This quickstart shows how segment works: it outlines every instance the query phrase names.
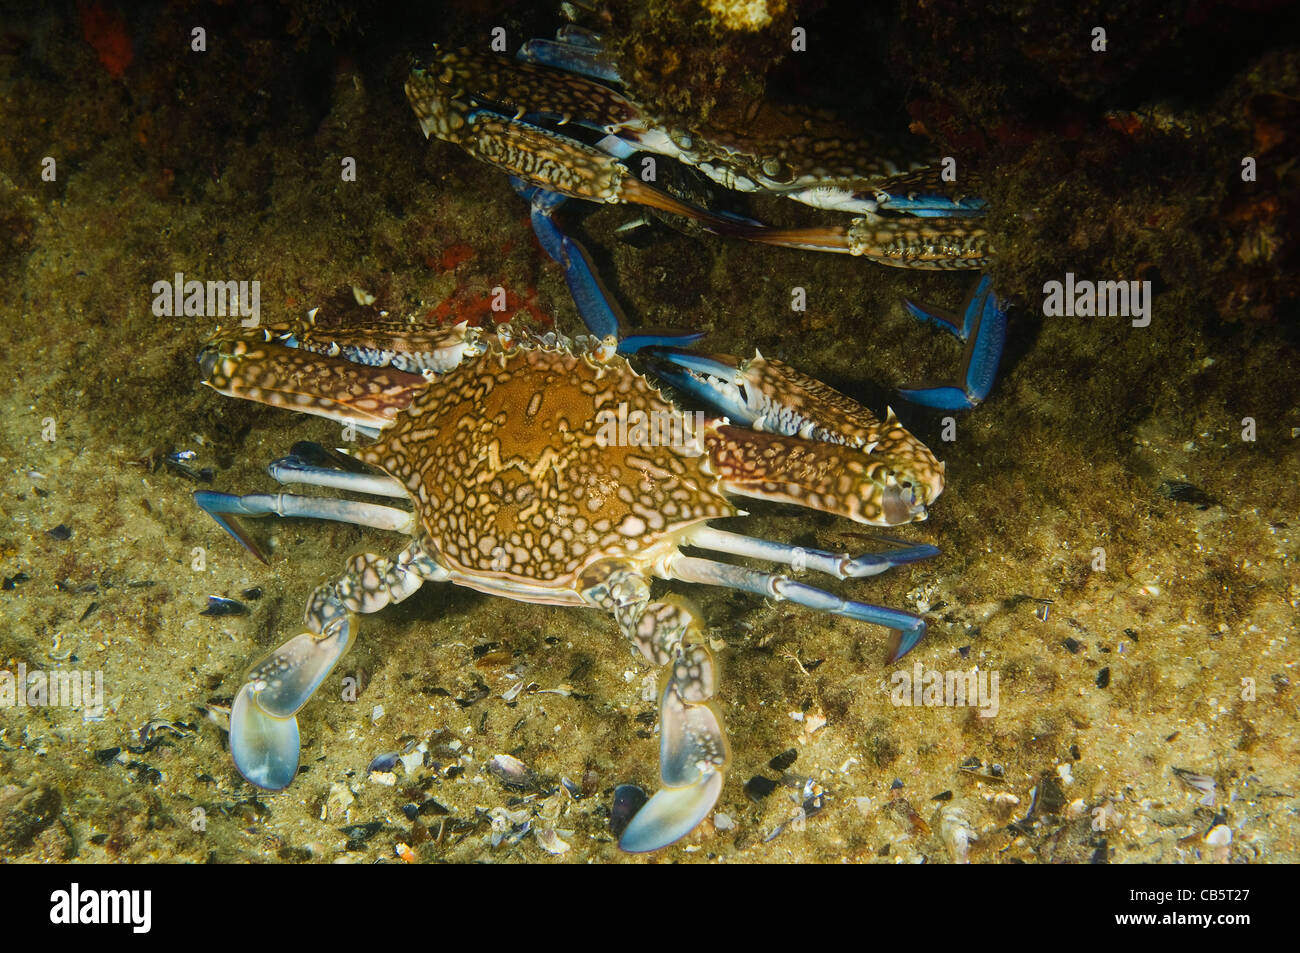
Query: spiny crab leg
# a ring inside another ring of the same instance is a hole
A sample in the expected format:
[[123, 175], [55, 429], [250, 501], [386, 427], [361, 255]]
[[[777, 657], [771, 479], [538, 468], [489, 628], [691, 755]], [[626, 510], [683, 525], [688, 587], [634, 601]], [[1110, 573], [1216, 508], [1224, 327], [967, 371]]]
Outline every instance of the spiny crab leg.
[[252, 667], [231, 708], [230, 751], [241, 774], [251, 783], [269, 790], [281, 790], [291, 782], [299, 764], [300, 742], [296, 716], [355, 641], [358, 613], [372, 613], [412, 595], [425, 580], [446, 580], [448, 574], [425, 556], [417, 543], [412, 543], [394, 560], [368, 553], [352, 557], [343, 576], [318, 588], [309, 601], [304, 620], [308, 630], [293, 637]]
[[867, 258], [879, 264], [917, 270], [967, 270], [987, 267], [992, 260], [987, 230], [967, 224], [962, 218], [887, 217], [872, 213], [866, 213], [843, 226], [820, 226], [804, 228], [784, 228], [748, 225], [727, 221], [713, 227], [719, 234], [758, 243], [805, 250], [838, 253]]
[[896, 661], [918, 644], [926, 633], [926, 624], [922, 618], [907, 612], [845, 599], [815, 587], [793, 580], [786, 576], [696, 557], [678, 555], [669, 559], [661, 570], [665, 578], [695, 583], [710, 584], [752, 593], [768, 598], [781, 599], [821, 611], [883, 626], [898, 631], [898, 638], [890, 653], [890, 661]]
[[778, 433], [861, 448], [884, 445], [888, 449], [901, 449], [897, 442], [915, 443], [890, 412], [885, 423], [856, 401], [780, 361], [767, 359], [757, 352], [754, 357], [743, 361], [729, 355], [709, 355], [669, 348], [655, 348], [645, 352], [656, 375], [726, 414], [729, 420], [765, 432]]
[[364, 428], [384, 428], [427, 382], [422, 374], [415, 374], [385, 366], [362, 366], [342, 356], [313, 352], [299, 345], [284, 343], [283, 333], [270, 328], [251, 332], [236, 332], [212, 339], [198, 355], [204, 383], [222, 394], [307, 413]]
[[[866, 190], [857, 189], [840, 200], [841, 209], [860, 213], [845, 225], [781, 228], [766, 225], [726, 221], [714, 229], [720, 234], [764, 244], [864, 257], [883, 265], [925, 270], [978, 269], [988, 266], [991, 254], [988, 232], [973, 221], [986, 213], [986, 200], [954, 189], [941, 179], [937, 165], [883, 178]], [[787, 193], [791, 198], [801, 198], [800, 193]]]
[[883, 422], [844, 394], [781, 363], [758, 355], [744, 363], [728, 356], [706, 356], [665, 348], [649, 350], [655, 374], [745, 424], [747, 429], [718, 421], [706, 430], [703, 441], [727, 493], [788, 502], [839, 514], [869, 525], [890, 526], [925, 518], [926, 506], [944, 490], [944, 465], [889, 412]]

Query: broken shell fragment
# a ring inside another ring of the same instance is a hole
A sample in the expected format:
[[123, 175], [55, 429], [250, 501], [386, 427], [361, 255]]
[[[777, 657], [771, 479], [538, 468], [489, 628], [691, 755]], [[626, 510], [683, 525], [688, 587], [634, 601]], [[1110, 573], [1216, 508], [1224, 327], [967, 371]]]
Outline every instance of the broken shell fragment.
[[508, 754], [498, 754], [489, 760], [487, 767], [489, 772], [508, 788], [518, 790], [524, 790], [535, 786], [535, 778], [532, 772], [519, 760]]
[[1183, 768], [1173, 767], [1172, 771], [1179, 780], [1190, 789], [1203, 795], [1199, 803], [1208, 806], [1213, 806], [1215, 802], [1216, 784], [1215, 778]]
[[200, 615], [219, 617], [232, 616], [240, 616], [250, 614], [246, 605], [236, 600], [209, 594], [207, 607], [200, 611]]
[[1229, 845], [1232, 840], [1232, 830], [1225, 825], [1220, 824], [1212, 828], [1205, 836], [1205, 842], [1214, 847], [1223, 847]]
[[550, 829], [538, 831], [535, 836], [538, 843], [547, 853], [557, 856], [562, 855], [570, 850], [570, 845], [558, 836], [557, 832]]
[[979, 839], [961, 807], [949, 804], [939, 811], [939, 835], [955, 864], [969, 864], [969, 843]]
[[395, 766], [399, 758], [399, 752], [391, 752], [378, 755], [371, 761], [367, 768], [367, 773], [381, 772], [382, 773], [391, 772]]

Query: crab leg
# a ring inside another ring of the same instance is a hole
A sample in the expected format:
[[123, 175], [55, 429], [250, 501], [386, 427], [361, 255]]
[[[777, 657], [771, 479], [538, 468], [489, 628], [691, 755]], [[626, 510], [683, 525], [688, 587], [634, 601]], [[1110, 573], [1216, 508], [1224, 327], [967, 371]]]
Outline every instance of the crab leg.
[[818, 610], [895, 629], [899, 634], [890, 656], [890, 661], [896, 661], [918, 644], [925, 635], [926, 625], [923, 619], [911, 613], [841, 598], [823, 590], [792, 580], [785, 576], [695, 557], [679, 556], [669, 561], [664, 577], [689, 582], [716, 585], [748, 592], [769, 598], [783, 599]]
[[876, 205], [870, 211], [882, 209], [924, 217], [948, 217], [981, 216], [986, 213], [987, 201], [978, 196], [978, 184], [969, 178], [964, 181], [970, 192], [956, 192], [950, 183], [943, 180], [940, 166], [932, 164], [919, 169], [891, 176], [872, 187]]
[[[648, 350], [657, 375], [682, 390], [714, 406], [733, 420], [761, 430], [794, 434], [862, 446], [883, 428], [873, 415], [843, 395], [777, 361], [768, 361], [760, 355], [743, 363], [730, 356], [697, 354], [668, 348]], [[935, 388], [899, 390], [900, 395], [914, 403], [946, 410], [972, 409], [992, 390], [1006, 338], [1008, 303], [993, 292], [991, 278], [981, 275], [966, 302], [961, 319], [947, 312], [905, 301], [908, 311], [919, 320], [928, 321], [966, 342], [961, 384]], [[852, 432], [845, 429], [847, 420], [855, 426]]]
[[421, 325], [389, 320], [370, 320], [364, 328], [321, 328], [315, 323], [319, 309], [312, 309], [305, 319], [293, 323], [277, 338], [283, 346], [310, 352], [332, 358], [342, 358], [353, 364], [377, 368], [390, 368], [418, 375], [429, 373], [441, 374], [454, 369], [466, 358], [483, 352], [481, 333], [463, 321], [449, 327]]
[[806, 250], [841, 253], [866, 258], [880, 264], [911, 269], [932, 270], [980, 269], [990, 264], [991, 254], [986, 230], [969, 224], [962, 217], [887, 217], [868, 212], [844, 226], [821, 226], [802, 228], [785, 228], [746, 225], [727, 220], [710, 226], [720, 234], [759, 243]]
[[797, 570], [807, 568], [843, 579], [876, 575], [898, 566], [937, 556], [941, 550], [929, 544], [908, 544], [901, 541], [889, 540], [896, 548], [879, 553], [871, 553], [853, 557], [847, 553], [837, 553], [788, 545], [716, 529], [707, 525], [692, 529], [684, 544], [703, 549], [790, 565]]
[[726, 492], [799, 504], [841, 515], [869, 525], [895, 525], [925, 518], [926, 505], [938, 497], [944, 487], [944, 467], [922, 443], [903, 427], [891, 410], [883, 422], [851, 398], [782, 364], [758, 355], [744, 363], [725, 356], [694, 355], [670, 349], [655, 349], [656, 375], [754, 428], [748, 429], [717, 421], [706, 430], [703, 440]]
[[[529, 62], [529, 51], [535, 50], [543, 57], [554, 52], [562, 52], [563, 42], [534, 41], [539, 44], [520, 51], [520, 61], [463, 50], [446, 49], [434, 44], [427, 67], [412, 69], [406, 84], [406, 95], [426, 135], [434, 134], [443, 139], [457, 128], [451, 113], [477, 105], [489, 106], [503, 116], [564, 125], [571, 123], [593, 131], [609, 133], [646, 127], [641, 109], [620, 93], [600, 82], [543, 64]], [[575, 58], [592, 57], [592, 51], [575, 50]]]
[[558, 69], [599, 81], [622, 84], [622, 78], [604, 50], [599, 36], [569, 23], [557, 31], [556, 40], [537, 38], [526, 41], [518, 51], [517, 58], [522, 62]]
[[646, 659], [654, 664], [670, 666], [660, 697], [660, 773], [662, 786], [634, 817], [620, 837], [619, 848], [629, 852], [648, 852], [670, 845], [694, 829], [710, 813], [722, 789], [729, 753], [722, 722], [712, 702], [716, 692], [715, 660], [706, 645], [699, 613], [687, 600], [672, 595], [660, 602], [650, 602], [648, 582], [637, 574], [617, 572], [609, 582], [610, 601], [621, 629]]
[[268, 329], [261, 338], [252, 334], [213, 339], [200, 353], [199, 360], [205, 384], [223, 394], [319, 416], [360, 427], [384, 428], [402, 408], [408, 405], [414, 393], [427, 385], [426, 377], [385, 366], [367, 366], [327, 353], [320, 353], [276, 341]]
[[899, 451], [906, 444], [915, 444], [915, 439], [903, 429], [891, 412], [883, 423], [857, 401], [777, 360], [766, 359], [759, 353], [744, 362], [728, 355], [707, 355], [666, 348], [649, 351], [656, 375], [727, 414], [729, 420], [766, 432], [793, 435], [824, 442]]
[[357, 501], [283, 493], [235, 495], [211, 491], [199, 491], [194, 494], [195, 502], [248, 551], [264, 563], [269, 562], [265, 550], [237, 521], [238, 517], [278, 516], [325, 519], [410, 534], [414, 527], [414, 516], [410, 510]]
[[351, 472], [336, 468], [312, 465], [296, 454], [290, 454], [271, 463], [267, 468], [268, 474], [282, 484], [302, 484], [401, 499], [409, 499], [409, 494], [399, 481], [380, 473]]
[[552, 220], [552, 213], [568, 200], [563, 196], [529, 184], [520, 178], [512, 176], [511, 183], [519, 194], [530, 202], [532, 227], [539, 242], [550, 257], [561, 267], [578, 311], [589, 331], [598, 337], [619, 336], [626, 323], [597, 277], [587, 253], [580, 243], [564, 234]]
[[352, 557], [343, 576], [318, 588], [309, 601], [304, 620], [308, 630], [295, 636], [252, 666], [231, 707], [230, 748], [238, 770], [248, 781], [267, 790], [281, 790], [291, 782], [299, 764], [300, 744], [296, 713], [305, 705], [354, 642], [357, 628], [356, 613], [372, 613], [412, 595], [425, 580], [444, 581], [449, 575], [424, 554], [417, 543], [412, 543], [394, 560], [368, 553]]
[[948, 331], [966, 343], [962, 366], [960, 387], [955, 385], [920, 389], [901, 389], [900, 395], [914, 403], [945, 410], [962, 410], [975, 408], [988, 396], [995, 380], [1006, 339], [1008, 303], [994, 295], [991, 278], [982, 275], [967, 300], [961, 319], [945, 311], [919, 305], [909, 300], [904, 302], [910, 313], [919, 320], [928, 321]]
[[637, 332], [627, 332], [624, 317], [596, 274], [586, 250], [579, 242], [563, 233], [552, 218], [552, 213], [568, 200], [565, 196], [529, 184], [517, 177], [511, 176], [511, 183], [519, 194], [530, 202], [532, 227], [543, 249], [563, 270], [565, 279], [580, 316], [590, 332], [599, 337], [616, 339], [618, 353], [629, 354], [650, 346], [671, 346], [687, 344], [703, 336], [703, 332], [689, 332], [673, 329], [643, 329]]
[[836, 196], [835, 208], [861, 213], [845, 226], [789, 228], [727, 224], [716, 230], [722, 234], [766, 244], [865, 257], [882, 264], [913, 269], [937, 270], [982, 268], [987, 265], [990, 253], [987, 232], [969, 220], [985, 215], [986, 201], [976, 195], [955, 192], [941, 177], [937, 166], [928, 166], [917, 170], [890, 176], [871, 186], [868, 193], [861, 189], [845, 192], [821, 186], [787, 195], [810, 204], [827, 205], [822, 194]]
[[923, 445], [905, 454], [891, 455], [848, 446], [715, 424], [705, 431], [704, 442], [726, 493], [794, 504], [842, 516], [867, 525], [894, 526], [927, 518], [927, 507], [943, 489], [943, 470]]

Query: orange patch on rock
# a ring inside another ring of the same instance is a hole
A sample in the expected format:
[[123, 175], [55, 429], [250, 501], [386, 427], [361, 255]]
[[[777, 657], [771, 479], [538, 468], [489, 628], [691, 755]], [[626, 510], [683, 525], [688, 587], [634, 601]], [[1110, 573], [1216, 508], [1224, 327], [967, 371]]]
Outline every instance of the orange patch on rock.
[[133, 47], [123, 16], [117, 9], [108, 7], [100, 0], [91, 0], [77, 4], [85, 41], [94, 49], [101, 65], [115, 79], [120, 79], [133, 60]]
[[453, 270], [474, 256], [473, 248], [466, 244], [453, 244], [444, 248], [436, 263], [436, 269], [443, 272]]
[[496, 294], [478, 295], [469, 293], [463, 284], [450, 296], [428, 312], [428, 318], [435, 321], [454, 323], [467, 320], [472, 326], [490, 326], [508, 321], [520, 311], [527, 311], [533, 319], [548, 326], [552, 319], [538, 305], [536, 288], [529, 285], [523, 298], [507, 288], [505, 292], [503, 310], [492, 306], [500, 299]]

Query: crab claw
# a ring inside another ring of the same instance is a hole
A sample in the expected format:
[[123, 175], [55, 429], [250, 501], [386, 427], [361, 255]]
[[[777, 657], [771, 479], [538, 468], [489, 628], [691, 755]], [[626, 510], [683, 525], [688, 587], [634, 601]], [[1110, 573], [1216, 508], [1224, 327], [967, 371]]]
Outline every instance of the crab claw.
[[344, 614], [326, 624], [323, 636], [305, 631], [289, 640], [254, 666], [236, 698], [231, 710], [230, 747], [238, 770], [249, 782], [268, 790], [279, 790], [288, 786], [297, 771], [300, 746], [296, 712], [303, 707], [351, 645], [356, 628], [355, 616]]
[[720, 794], [724, 779], [723, 772], [715, 771], [705, 774], [694, 786], [683, 788], [666, 788], [657, 792], [636, 815], [625, 830], [618, 844], [623, 851], [631, 853], [651, 852], [671, 844], [683, 837], [702, 821], [712, 809]]
[[232, 706], [230, 722], [230, 749], [237, 768], [242, 776], [252, 784], [267, 790], [281, 790], [288, 786], [296, 774], [299, 761], [300, 741], [296, 715], [281, 719], [268, 714], [259, 704], [255, 687], [250, 681], [242, 687]]
[[248, 684], [257, 688], [256, 700], [260, 708], [272, 717], [287, 718], [295, 714], [311, 697], [324, 679], [350, 647], [356, 627], [355, 617], [345, 615], [329, 623], [323, 636], [306, 631], [287, 641], [256, 665], [249, 673]]
[[622, 834], [619, 845], [622, 850], [634, 853], [654, 851], [674, 843], [699, 825], [713, 808], [723, 787], [725, 766], [729, 758], [725, 736], [720, 720], [706, 700], [713, 694], [713, 665], [711, 655], [703, 645], [684, 645], [661, 699], [661, 727], [660, 770], [663, 786], [634, 817]]

